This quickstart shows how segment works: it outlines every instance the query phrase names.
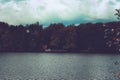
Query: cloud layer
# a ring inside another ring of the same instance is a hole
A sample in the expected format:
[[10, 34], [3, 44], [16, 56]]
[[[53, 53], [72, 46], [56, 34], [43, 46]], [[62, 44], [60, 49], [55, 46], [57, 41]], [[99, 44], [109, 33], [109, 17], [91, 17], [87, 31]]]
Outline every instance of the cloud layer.
[[68, 24], [72, 24], [72, 23], [76, 24], [82, 22], [91, 22], [108, 21], [112, 21], [116, 20], [115, 15], [114, 17], [115, 10], [113, 9], [120, 8], [120, 0], [0, 0], [0, 21], [4, 21], [9, 23], [10, 24], [18, 25], [19, 24], [27, 24], [33, 23], [37, 21], [38, 21], [42, 24], [46, 25], [50, 23], [62, 22], [63, 23]]

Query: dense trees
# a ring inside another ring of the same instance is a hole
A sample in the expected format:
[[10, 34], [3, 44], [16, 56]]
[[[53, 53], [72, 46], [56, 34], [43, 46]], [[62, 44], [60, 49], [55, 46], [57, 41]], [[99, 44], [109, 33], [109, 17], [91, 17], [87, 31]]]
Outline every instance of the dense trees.
[[[91, 23], [81, 24], [77, 26], [73, 25], [71, 25], [65, 26], [64, 24], [60, 23], [51, 24], [47, 27], [45, 28], [37, 22], [37, 23], [32, 24], [24, 26], [25, 25], [16, 25], [18, 26], [10, 25], [6, 24], [8, 23], [0, 22], [0, 52], [39, 52], [48, 51], [47, 49], [49, 49], [49, 51], [53, 51], [60, 52], [60, 51], [73, 52], [115, 52], [117, 47], [112, 44], [117, 44], [117, 42], [115, 43], [114, 43], [111, 41], [116, 39], [118, 42], [118, 39], [120, 32], [120, 28], [117, 26], [120, 26], [120, 22], [116, 22], [100, 23], [94, 23], [96, 24]], [[117, 34], [118, 35], [117, 37], [113, 35], [113, 32]]]
[[77, 40], [77, 36], [76, 29], [74, 25], [70, 25], [66, 27], [65, 26], [64, 32], [65, 32], [64, 36], [65, 34], [64, 39], [63, 49], [71, 51], [75, 51], [77, 47], [77, 43], [76, 45]]

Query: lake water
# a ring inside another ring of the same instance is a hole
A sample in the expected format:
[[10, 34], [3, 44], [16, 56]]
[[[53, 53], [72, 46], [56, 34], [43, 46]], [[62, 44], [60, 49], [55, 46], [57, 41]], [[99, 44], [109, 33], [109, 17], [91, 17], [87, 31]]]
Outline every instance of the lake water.
[[118, 73], [120, 69], [120, 63], [119, 65], [120, 60], [120, 56], [116, 55], [93, 55], [73, 54], [65, 54], [61, 53], [57, 54], [47, 53], [38, 54], [34, 53], [21, 53], [17, 54], [0, 54], [0, 80], [118, 80], [120, 79]]

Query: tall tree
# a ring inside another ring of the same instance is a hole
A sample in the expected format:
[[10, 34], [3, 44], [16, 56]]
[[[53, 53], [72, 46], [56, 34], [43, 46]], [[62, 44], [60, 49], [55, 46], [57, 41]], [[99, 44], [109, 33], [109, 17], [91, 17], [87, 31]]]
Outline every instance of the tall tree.
[[66, 27], [65, 28], [65, 37], [64, 41], [65, 39], [65, 44], [63, 45], [63, 49], [70, 51], [76, 51], [77, 45], [77, 32], [75, 26], [76, 25], [70, 25]]

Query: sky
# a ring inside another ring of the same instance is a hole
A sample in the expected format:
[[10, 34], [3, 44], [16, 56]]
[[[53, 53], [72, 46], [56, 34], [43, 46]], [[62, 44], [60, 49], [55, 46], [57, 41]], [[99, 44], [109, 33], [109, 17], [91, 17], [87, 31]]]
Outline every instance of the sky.
[[74, 24], [84, 23], [91, 22], [104, 22], [115, 21], [117, 20], [115, 16], [114, 17], [115, 11], [115, 9], [119, 9], [120, 7], [120, 0], [0, 0], [0, 21], [3, 21], [8, 23], [12, 25], [26, 24], [30, 24], [34, 23], [38, 21], [39, 23], [44, 25], [48, 25], [51, 23], [64, 23], [65, 25]]

